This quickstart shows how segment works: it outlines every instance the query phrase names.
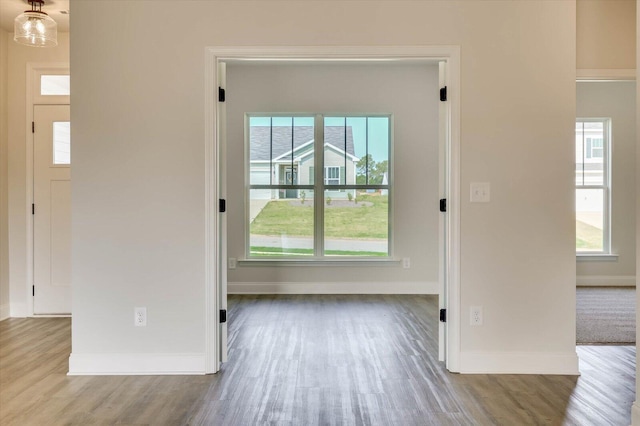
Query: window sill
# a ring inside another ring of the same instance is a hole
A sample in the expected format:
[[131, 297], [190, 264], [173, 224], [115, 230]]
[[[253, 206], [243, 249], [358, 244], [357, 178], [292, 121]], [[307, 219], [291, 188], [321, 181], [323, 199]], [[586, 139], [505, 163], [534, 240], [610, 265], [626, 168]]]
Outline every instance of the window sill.
[[579, 262], [587, 262], [591, 261], [606, 262], [618, 262], [618, 254], [613, 254], [599, 253], [595, 254], [585, 253], [576, 253], [576, 260]]
[[401, 259], [386, 258], [368, 259], [370, 258], [326, 259], [292, 259], [262, 258], [260, 259], [238, 259], [237, 263], [237, 267], [244, 266], [314, 266], [324, 267], [325, 266], [362, 266], [366, 265], [383, 266], [398, 266], [402, 263]]

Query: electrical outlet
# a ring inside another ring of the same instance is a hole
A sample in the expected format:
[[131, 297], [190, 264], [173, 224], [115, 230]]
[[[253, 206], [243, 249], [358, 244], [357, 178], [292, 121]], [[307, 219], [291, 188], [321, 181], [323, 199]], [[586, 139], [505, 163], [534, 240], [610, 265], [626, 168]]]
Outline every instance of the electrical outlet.
[[473, 326], [479, 326], [483, 324], [483, 311], [482, 306], [471, 306], [470, 309], [470, 325]]
[[237, 262], [236, 258], [228, 258], [228, 268], [231, 269], [236, 269], [237, 263]]
[[402, 259], [402, 265], [404, 269], [409, 269], [411, 265], [410, 258], [407, 257]]
[[135, 307], [134, 310], [134, 325], [136, 326], [140, 326], [145, 327], [147, 324], [147, 312], [146, 307]]

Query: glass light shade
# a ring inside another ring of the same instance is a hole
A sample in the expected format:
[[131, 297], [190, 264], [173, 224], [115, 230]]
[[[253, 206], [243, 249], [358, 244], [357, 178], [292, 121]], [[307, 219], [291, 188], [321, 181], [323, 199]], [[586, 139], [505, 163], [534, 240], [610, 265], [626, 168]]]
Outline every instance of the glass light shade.
[[57, 46], [57, 23], [45, 13], [40, 11], [26, 11], [16, 17], [14, 23], [14, 41], [26, 45], [38, 47], [50, 47]]

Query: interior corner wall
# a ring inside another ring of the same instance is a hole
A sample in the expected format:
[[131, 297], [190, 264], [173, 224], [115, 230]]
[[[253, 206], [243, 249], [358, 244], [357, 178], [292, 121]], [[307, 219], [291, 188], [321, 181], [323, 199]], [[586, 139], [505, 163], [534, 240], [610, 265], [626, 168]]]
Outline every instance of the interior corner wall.
[[8, 140], [8, 103], [7, 94], [8, 86], [7, 82], [8, 64], [8, 44], [9, 36], [8, 32], [0, 28], [0, 321], [8, 318], [10, 314], [9, 281], [8, 224], [7, 182], [8, 172], [7, 150]]
[[611, 219], [611, 252], [618, 255], [617, 261], [589, 261], [584, 259], [577, 262], [577, 285], [585, 284], [611, 285], [634, 284], [636, 272], [636, 249], [635, 234], [637, 213], [635, 204], [636, 142], [636, 83], [632, 81], [622, 81], [618, 82], [577, 82], [577, 118], [611, 118]]
[[27, 200], [27, 185], [26, 167], [28, 159], [26, 158], [27, 130], [29, 126], [26, 121], [27, 89], [27, 63], [69, 63], [69, 34], [60, 32], [58, 36], [58, 46], [44, 49], [21, 45], [12, 41], [8, 41], [8, 156], [8, 222], [9, 256], [10, 308], [12, 317], [23, 317], [27, 315], [27, 227], [31, 200]]
[[578, 0], [576, 6], [577, 22], [576, 29], [577, 33], [576, 46], [576, 66], [578, 70], [633, 70], [636, 66], [636, 0]]
[[[390, 242], [394, 258], [411, 258], [411, 269], [403, 269], [402, 264], [382, 265], [371, 263], [363, 265], [323, 266], [241, 265], [227, 273], [230, 292], [321, 292], [378, 292], [418, 294], [438, 292], [438, 264], [439, 212], [437, 208], [439, 196], [438, 180], [439, 118], [438, 63], [407, 64], [386, 62], [354, 63], [336, 62], [310, 64], [238, 62], [226, 65], [227, 147], [226, 151], [228, 226], [228, 252], [229, 257], [245, 258], [245, 220], [245, 148], [244, 121], [246, 112], [277, 113], [295, 112], [340, 114], [387, 113], [392, 115], [394, 133], [392, 170], [393, 176], [391, 227], [392, 235]], [[368, 285], [352, 285], [364, 282]]]
[[[461, 46], [460, 86], [450, 90], [460, 90], [460, 218], [460, 366], [461, 372], [578, 373], [575, 345], [575, 232], [572, 140], [575, 132], [576, 28], [576, 2], [432, 1], [341, 1], [339, 9], [326, 2], [273, 1], [269, 0], [247, 2], [175, 1], [154, 2], [154, 19], [149, 21], [147, 1], [74, 1], [71, 43], [73, 148], [72, 211], [73, 358], [78, 355], [97, 369], [129, 353], [132, 364], [119, 364], [125, 372], [135, 372], [142, 360], [168, 360], [172, 355], [204, 353], [205, 235], [204, 198], [205, 96], [205, 52], [207, 46], [399, 46], [444, 45]], [[487, 203], [469, 203], [470, 182], [490, 182], [492, 199]], [[148, 327], [133, 327], [133, 308], [147, 306]], [[469, 326], [469, 306], [483, 306], [483, 327]], [[176, 364], [166, 361], [165, 373]], [[175, 19], [188, 13], [189, 20]], [[136, 22], [145, 21], [144, 31]]]

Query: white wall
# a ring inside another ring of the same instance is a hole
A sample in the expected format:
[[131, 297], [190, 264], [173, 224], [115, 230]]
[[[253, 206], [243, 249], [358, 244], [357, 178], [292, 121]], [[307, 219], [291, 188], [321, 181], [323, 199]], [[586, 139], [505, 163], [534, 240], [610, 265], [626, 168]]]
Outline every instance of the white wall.
[[8, 219], [7, 188], [8, 166], [7, 156], [8, 126], [7, 80], [8, 62], [8, 50], [9, 34], [4, 30], [0, 28], [0, 320], [6, 319], [10, 313], [9, 284]]
[[576, 5], [577, 19], [577, 70], [618, 70], [635, 70], [635, 60], [636, 0], [578, 0]]
[[[575, 2], [432, 1], [428, 2], [378, 1], [310, 2], [287, 1], [197, 2], [166, 1], [153, 3], [153, 19], [148, 19], [147, 1], [74, 1], [71, 40], [73, 151], [73, 353], [97, 369], [120, 353], [156, 359], [158, 354], [201, 354], [204, 350], [204, 58], [205, 46], [262, 45], [461, 45], [461, 88], [461, 121], [461, 371], [466, 372], [494, 371], [575, 373], [575, 269], [572, 150], [575, 114]], [[469, 204], [469, 182], [491, 182], [491, 203]], [[134, 306], [149, 307], [149, 327], [134, 328], [132, 314]], [[470, 328], [468, 314], [470, 305], [484, 306], [484, 326]], [[542, 177], [537, 164], [547, 164]], [[134, 364], [121, 367], [136, 370]]]
[[592, 117], [610, 117], [612, 122], [611, 177], [611, 252], [619, 255], [618, 261], [577, 261], [577, 281], [579, 285], [592, 283], [604, 285], [611, 284], [627, 284], [635, 282], [636, 266], [636, 252], [635, 231], [636, 221], [635, 192], [636, 109], [636, 82], [578, 82], [577, 87], [577, 117], [585, 118]]
[[26, 73], [28, 63], [37, 63], [41, 64], [69, 62], [69, 33], [58, 33], [58, 47], [42, 49], [21, 45], [12, 41], [12, 34], [9, 35], [8, 50], [8, 173], [9, 246], [11, 316], [18, 317], [27, 315], [27, 221], [31, 200], [27, 200], [26, 193], [27, 174], [26, 169], [27, 162], [32, 160], [26, 158], [27, 131], [30, 127], [26, 120], [26, 92], [27, 88]]
[[[438, 64], [407, 65], [387, 63], [367, 64], [261, 64], [234, 63], [227, 66], [227, 166], [228, 232], [231, 237], [228, 242], [228, 257], [243, 258], [245, 253], [244, 194], [244, 114], [251, 112], [392, 113], [395, 133], [393, 146], [394, 164], [393, 220], [394, 258], [412, 258], [412, 269], [403, 269], [401, 264], [376, 266], [306, 267], [246, 266], [228, 272], [230, 290], [273, 288], [259, 285], [280, 282], [293, 284], [279, 287], [305, 292], [308, 287], [302, 283], [343, 283], [344, 291], [350, 291], [349, 282], [387, 282], [389, 292], [437, 293], [438, 269], [438, 126]], [[340, 291], [340, 286], [330, 286], [326, 292]], [[370, 286], [374, 292], [385, 286]]]

